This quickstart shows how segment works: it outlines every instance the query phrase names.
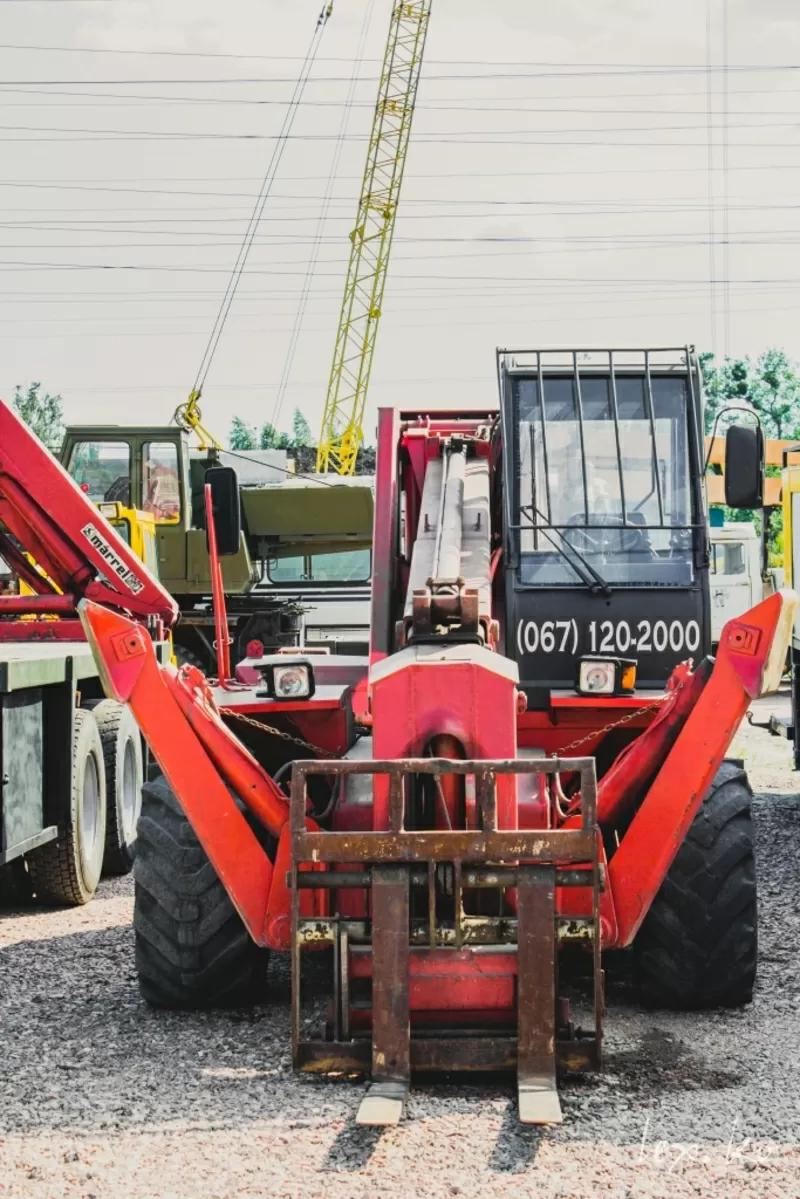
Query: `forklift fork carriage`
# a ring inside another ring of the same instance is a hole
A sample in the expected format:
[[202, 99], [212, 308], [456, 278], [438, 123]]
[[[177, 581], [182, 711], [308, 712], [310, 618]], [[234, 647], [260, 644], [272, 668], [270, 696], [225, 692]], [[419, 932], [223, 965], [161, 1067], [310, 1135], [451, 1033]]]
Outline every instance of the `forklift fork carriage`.
[[[600, 1061], [603, 1000], [600, 922], [601, 871], [594, 759], [455, 760], [426, 758], [384, 761], [307, 761], [294, 763], [291, 796], [292, 1037], [294, 1067], [310, 1072], [369, 1072], [373, 1080], [358, 1116], [360, 1123], [393, 1123], [400, 1118], [412, 1071], [517, 1070], [521, 1121], [553, 1123], [561, 1118], [556, 1086], [556, 1061], [572, 1069], [596, 1068]], [[503, 954], [516, 966], [516, 1028], [482, 1030], [442, 1025], [416, 1027], [409, 995], [411, 958], [423, 959], [466, 952], [476, 955]], [[389, 777], [390, 827], [387, 831], [316, 832], [306, 829], [307, 781], [312, 774], [338, 775], [369, 774]], [[581, 776], [582, 816], [576, 827], [530, 830], [497, 829], [496, 776], [568, 773]], [[406, 781], [413, 775], [473, 775], [480, 829], [411, 831], [405, 828]], [[593, 945], [593, 1028], [575, 1031], [556, 992], [558, 924]], [[320, 942], [334, 947], [334, 998], [333, 1039], [306, 1039], [301, 1019], [300, 949]], [[363, 888], [371, 896], [371, 918], [363, 921], [301, 916], [300, 897], [302, 889]], [[350, 954], [358, 944], [371, 946], [371, 1043], [364, 1028], [351, 1030]], [[517, 919], [464, 915], [464, 889], [494, 889], [501, 895], [509, 887], [516, 888]], [[582, 886], [591, 891], [591, 916], [558, 918], [555, 901], [557, 886]], [[452, 868], [452, 925], [437, 920], [437, 882], [443, 866]], [[411, 890], [427, 890], [427, 918], [412, 919]]]

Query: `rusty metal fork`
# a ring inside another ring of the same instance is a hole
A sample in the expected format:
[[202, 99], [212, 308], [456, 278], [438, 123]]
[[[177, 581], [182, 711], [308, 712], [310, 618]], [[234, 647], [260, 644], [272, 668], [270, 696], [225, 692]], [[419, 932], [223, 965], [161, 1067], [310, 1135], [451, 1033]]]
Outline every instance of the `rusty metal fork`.
[[397, 1124], [401, 1119], [410, 1084], [409, 941], [409, 872], [406, 866], [375, 866], [372, 872], [372, 941], [373, 963], [372, 999], [372, 1082], [360, 1105], [356, 1120], [359, 1125], [384, 1126]]

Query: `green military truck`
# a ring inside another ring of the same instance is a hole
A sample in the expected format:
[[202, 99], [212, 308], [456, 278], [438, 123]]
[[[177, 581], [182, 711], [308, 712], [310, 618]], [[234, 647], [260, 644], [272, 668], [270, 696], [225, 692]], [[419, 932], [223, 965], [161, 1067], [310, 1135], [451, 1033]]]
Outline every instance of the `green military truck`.
[[154, 515], [160, 579], [179, 604], [182, 616], [173, 634], [178, 660], [194, 662], [212, 674], [216, 668], [210, 570], [206, 540], [204, 495], [205, 471], [214, 466], [231, 466], [237, 471], [242, 507], [242, 529], [239, 553], [222, 559], [233, 664], [245, 656], [249, 642], [259, 640], [267, 651], [298, 644], [302, 629], [304, 579], [297, 578], [298, 585], [269, 586], [279, 562], [286, 561], [285, 580], [295, 575], [294, 562], [325, 562], [333, 586], [357, 570], [360, 580], [369, 580], [374, 496], [370, 481], [329, 476], [294, 476], [285, 451], [248, 451], [244, 453], [190, 448], [189, 435], [175, 426], [88, 425], [67, 427], [60, 460], [84, 492], [101, 508], [116, 502]]

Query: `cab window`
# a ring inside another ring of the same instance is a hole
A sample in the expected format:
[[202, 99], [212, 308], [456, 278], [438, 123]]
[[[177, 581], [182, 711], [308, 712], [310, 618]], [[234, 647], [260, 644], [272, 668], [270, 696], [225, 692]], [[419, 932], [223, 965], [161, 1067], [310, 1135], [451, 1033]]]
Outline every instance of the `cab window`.
[[712, 573], [723, 575], [736, 575], [746, 573], [745, 548], [743, 543], [726, 542], [722, 543], [717, 542], [712, 547]]
[[151, 442], [143, 445], [142, 472], [142, 510], [153, 514], [157, 522], [177, 522], [181, 515], [181, 496], [177, 445], [170, 442]]
[[369, 581], [371, 574], [371, 552], [368, 548], [355, 550], [321, 553], [273, 559], [268, 560], [268, 578], [274, 583], [314, 582], [318, 583], [349, 582], [365, 583]]
[[73, 444], [67, 468], [69, 473], [80, 488], [93, 503], [118, 502], [127, 507], [131, 507], [131, 448], [126, 441], [83, 441]]

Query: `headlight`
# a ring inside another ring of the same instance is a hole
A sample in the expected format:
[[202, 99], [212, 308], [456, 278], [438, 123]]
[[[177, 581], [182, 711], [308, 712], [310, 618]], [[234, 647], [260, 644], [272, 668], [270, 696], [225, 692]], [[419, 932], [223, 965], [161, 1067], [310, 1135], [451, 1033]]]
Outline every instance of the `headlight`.
[[275, 698], [307, 698], [310, 692], [310, 674], [308, 666], [297, 665], [275, 668], [273, 675]]
[[605, 662], [584, 661], [580, 663], [578, 690], [593, 694], [613, 694], [615, 686], [615, 664], [609, 661]]
[[280, 701], [310, 698], [314, 694], [315, 686], [313, 667], [309, 661], [296, 661], [276, 660], [261, 660], [258, 667], [265, 685], [264, 689], [257, 692], [258, 696], [263, 696]]
[[579, 662], [576, 690], [584, 695], [629, 695], [634, 693], [636, 677], [636, 660], [613, 658], [583, 658]]

